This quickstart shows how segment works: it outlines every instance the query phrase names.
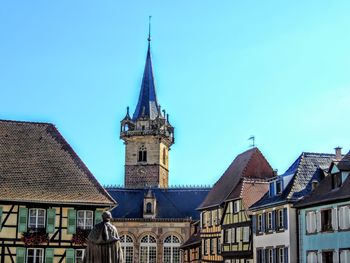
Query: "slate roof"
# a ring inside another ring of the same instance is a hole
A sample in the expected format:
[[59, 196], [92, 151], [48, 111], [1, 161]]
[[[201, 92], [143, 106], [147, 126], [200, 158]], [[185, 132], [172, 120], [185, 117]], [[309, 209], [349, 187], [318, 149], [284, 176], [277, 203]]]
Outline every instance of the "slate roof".
[[251, 209], [255, 209], [266, 206], [271, 206], [277, 203], [290, 202], [294, 202], [298, 200], [304, 196], [311, 191], [311, 183], [313, 179], [320, 180], [320, 176], [323, 176], [320, 173], [328, 168], [335, 156], [334, 154], [318, 153], [303, 152], [294, 162], [281, 177], [288, 176], [292, 175], [292, 179], [290, 180], [289, 184], [285, 186], [283, 191], [281, 195], [277, 195], [270, 197], [268, 192], [261, 199], [251, 206]]
[[152, 64], [150, 46], [149, 42], [148, 48], [145, 66], [141, 87], [139, 98], [135, 111], [133, 115], [133, 119], [134, 121], [142, 117], [148, 118], [152, 120], [156, 119], [160, 115], [160, 111], [159, 106], [157, 100], [153, 70]]
[[195, 247], [199, 247], [201, 243], [200, 232], [196, 233], [195, 233], [191, 235], [189, 239], [185, 241], [185, 243], [181, 245], [180, 249], [186, 249]]
[[52, 123], [42, 123], [0, 120], [0, 201], [7, 201], [70, 204], [82, 204], [110, 206], [114, 206], [115, 202], [98, 182], [82, 161]]
[[258, 148], [254, 147], [238, 155], [233, 161], [224, 173], [220, 178], [215, 184], [203, 202], [198, 208], [200, 210], [211, 207], [219, 206], [221, 204], [226, 200], [236, 198], [241, 195], [241, 189], [243, 185], [242, 178], [255, 179], [265, 179], [273, 176], [273, 170], [267, 161]]
[[[157, 201], [157, 208], [156, 219], [187, 219], [192, 218], [192, 220], [199, 220], [199, 212], [194, 209], [201, 203], [211, 188], [152, 188], [151, 190]], [[148, 193], [149, 189], [113, 188], [106, 188], [110, 195], [118, 201], [119, 205], [111, 211], [114, 218], [141, 219], [143, 218], [143, 204], [144, 196]]]
[[[334, 202], [340, 202], [346, 200], [350, 200], [350, 177], [349, 175], [343, 184], [342, 184], [340, 188], [332, 189], [332, 176], [326, 176], [319, 184], [317, 187], [301, 200], [294, 205], [295, 207], [299, 208], [317, 205], [325, 203]], [[350, 157], [350, 153], [348, 153], [339, 163], [348, 161]], [[348, 171], [346, 166], [344, 171]], [[338, 165], [336, 166], [342, 171]]]

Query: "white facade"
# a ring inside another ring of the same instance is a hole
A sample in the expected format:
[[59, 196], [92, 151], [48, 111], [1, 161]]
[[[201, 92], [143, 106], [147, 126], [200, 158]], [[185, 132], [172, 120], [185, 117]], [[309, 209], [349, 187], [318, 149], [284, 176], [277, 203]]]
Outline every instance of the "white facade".
[[[253, 214], [257, 220], [259, 213], [260, 215], [264, 214], [266, 215], [271, 212], [286, 209], [287, 219], [286, 223], [288, 227], [283, 227], [283, 229], [275, 229], [263, 231], [258, 233], [260, 231], [253, 231], [253, 250], [254, 262], [258, 262], [258, 250], [263, 248], [263, 252], [267, 249], [273, 249], [274, 253], [281, 253], [276, 250], [283, 247], [288, 250], [288, 256], [286, 257], [281, 256], [277, 263], [297, 263], [297, 224], [296, 209], [292, 208], [290, 203], [285, 205], [277, 206], [272, 208], [268, 208], [261, 210], [254, 211]], [[270, 263], [264, 252], [264, 257], [263, 263]], [[269, 224], [266, 222], [262, 222], [266, 225]], [[259, 224], [256, 220], [254, 224]], [[285, 262], [287, 257], [287, 262]]]

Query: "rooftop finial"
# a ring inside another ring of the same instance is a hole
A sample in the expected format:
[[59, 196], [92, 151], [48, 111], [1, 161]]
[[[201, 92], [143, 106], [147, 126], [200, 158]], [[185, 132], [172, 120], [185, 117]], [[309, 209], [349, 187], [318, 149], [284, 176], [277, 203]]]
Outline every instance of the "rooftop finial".
[[151, 20], [152, 16], [149, 16], [149, 27], [148, 42], [152, 41], [151, 40]]

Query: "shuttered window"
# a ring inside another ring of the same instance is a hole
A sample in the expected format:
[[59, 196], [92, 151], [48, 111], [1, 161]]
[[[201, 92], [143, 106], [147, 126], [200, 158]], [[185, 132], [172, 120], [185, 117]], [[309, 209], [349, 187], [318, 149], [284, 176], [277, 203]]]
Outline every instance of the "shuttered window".
[[76, 232], [76, 211], [73, 209], [69, 209], [68, 212], [68, 221], [67, 230], [68, 234], [75, 234]]
[[44, 255], [43, 257], [44, 251], [44, 250], [40, 248], [28, 248], [27, 251], [27, 259], [26, 263], [43, 263]]
[[313, 233], [315, 233], [316, 229], [316, 215], [315, 211], [310, 211], [306, 213], [306, 230], [308, 234]]
[[56, 210], [54, 209], [47, 209], [47, 220], [46, 229], [47, 233], [54, 233], [55, 229]]
[[87, 210], [81, 210], [77, 211], [77, 228], [82, 229], [92, 229], [93, 227], [93, 211]]
[[45, 213], [46, 213], [45, 209], [32, 208], [30, 209], [29, 210], [29, 214], [28, 227], [31, 228], [45, 228]]

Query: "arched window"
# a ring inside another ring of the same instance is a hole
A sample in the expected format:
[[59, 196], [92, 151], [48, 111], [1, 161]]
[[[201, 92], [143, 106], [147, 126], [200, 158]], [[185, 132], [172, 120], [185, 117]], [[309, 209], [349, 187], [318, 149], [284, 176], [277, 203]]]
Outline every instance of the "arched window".
[[152, 205], [149, 201], [146, 205], [146, 213], [151, 214], [152, 212]]
[[164, 263], [179, 263], [181, 262], [180, 255], [180, 242], [179, 238], [173, 235], [170, 235], [164, 239], [164, 245], [163, 243], [164, 249]]
[[149, 235], [147, 235], [143, 237], [140, 242], [140, 263], [156, 263], [157, 254], [156, 253], [157, 247], [156, 240], [153, 236]]
[[123, 256], [124, 260], [125, 263], [131, 263], [135, 262], [133, 260], [134, 252], [133, 239], [128, 235], [122, 235], [120, 238], [122, 248], [123, 252]]
[[147, 150], [145, 146], [146, 145], [141, 145], [140, 149], [139, 147], [138, 162], [147, 162]]

